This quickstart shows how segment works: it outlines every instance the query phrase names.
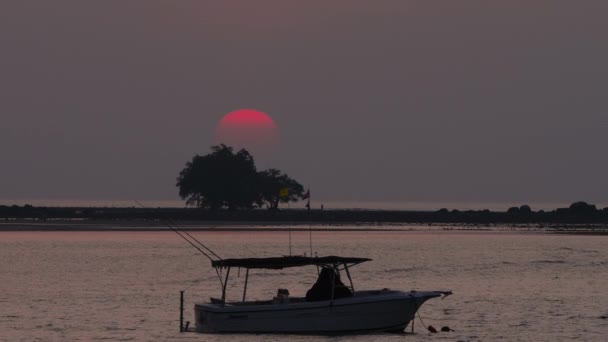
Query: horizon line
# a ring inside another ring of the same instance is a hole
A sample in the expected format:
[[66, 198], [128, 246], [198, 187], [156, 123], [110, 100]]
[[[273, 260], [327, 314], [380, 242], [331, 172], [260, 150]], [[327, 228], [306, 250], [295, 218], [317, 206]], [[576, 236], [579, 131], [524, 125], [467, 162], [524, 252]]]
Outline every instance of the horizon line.
[[[312, 208], [318, 209], [322, 204], [327, 211], [332, 209], [395, 210], [412, 210], [429, 211], [442, 209], [475, 210], [506, 210], [512, 207], [517, 207], [528, 204], [533, 210], [551, 210], [559, 208], [566, 208], [579, 200], [567, 201], [476, 201], [440, 201], [386, 200], [366, 200], [362, 201], [350, 200], [317, 200], [312, 202]], [[0, 199], [0, 205], [8, 206], [17, 205], [22, 206], [27, 204], [38, 207], [105, 207], [112, 208], [137, 207], [135, 200], [115, 199]], [[137, 199], [148, 207], [179, 208], [187, 208], [185, 201], [177, 199], [172, 200], [144, 199]], [[283, 204], [282, 209], [298, 209], [300, 204], [305, 205], [305, 200], [289, 204]], [[587, 203], [596, 205], [599, 209], [608, 207], [608, 202], [601, 202], [583, 201]]]

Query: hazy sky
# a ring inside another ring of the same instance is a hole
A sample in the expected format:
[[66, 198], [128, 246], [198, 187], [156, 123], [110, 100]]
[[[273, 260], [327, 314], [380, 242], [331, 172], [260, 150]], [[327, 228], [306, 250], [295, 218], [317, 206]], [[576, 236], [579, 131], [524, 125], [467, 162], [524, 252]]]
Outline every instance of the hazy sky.
[[162, 1], [2, 0], [0, 8], [0, 198], [115, 199], [176, 199], [175, 177], [194, 153], [208, 153], [216, 123], [225, 114], [237, 108], [255, 108], [271, 115], [279, 126], [281, 145], [264, 165], [278, 167], [311, 188], [314, 200], [378, 201], [569, 202], [576, 200], [608, 203], [608, 0], [587, 1], [427, 1], [285, 1]]

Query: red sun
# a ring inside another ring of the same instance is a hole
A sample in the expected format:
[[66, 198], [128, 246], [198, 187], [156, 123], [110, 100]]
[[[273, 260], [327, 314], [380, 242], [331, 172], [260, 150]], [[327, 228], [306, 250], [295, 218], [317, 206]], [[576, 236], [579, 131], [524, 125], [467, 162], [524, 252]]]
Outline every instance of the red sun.
[[215, 137], [216, 143], [222, 143], [237, 149], [244, 148], [252, 152], [269, 152], [276, 144], [278, 137], [277, 130], [277, 126], [270, 116], [260, 111], [252, 109], [239, 109], [226, 114], [220, 121], [217, 126], [215, 132]]

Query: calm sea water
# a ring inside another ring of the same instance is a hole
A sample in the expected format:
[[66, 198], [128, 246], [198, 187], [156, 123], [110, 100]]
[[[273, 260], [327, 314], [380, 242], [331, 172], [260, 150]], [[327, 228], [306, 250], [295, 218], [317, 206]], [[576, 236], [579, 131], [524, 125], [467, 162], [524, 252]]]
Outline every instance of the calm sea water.
[[[460, 341], [605, 341], [608, 330], [608, 306], [608, 237], [499, 233], [433, 232], [316, 232], [313, 237], [314, 249], [320, 255], [368, 256], [375, 260], [352, 269], [356, 289], [381, 288], [431, 290], [453, 289], [454, 295], [443, 300], [435, 299], [426, 303], [420, 311], [424, 324], [439, 327], [447, 325], [456, 331], [433, 334], [424, 331], [417, 319], [415, 334], [383, 334], [337, 337], [265, 335], [204, 335], [178, 332], [179, 290], [186, 290], [186, 319], [193, 320], [193, 302], [220, 295], [219, 282], [208, 261], [171, 232], [48, 232], [44, 233], [0, 232], [0, 341], [90, 341], [94, 340], [223, 341], [265, 341], [269, 340], [324, 341], [422, 341], [437, 340]], [[193, 234], [224, 257], [274, 256], [289, 254], [288, 234], [280, 232], [198, 232]], [[303, 294], [316, 278], [314, 267], [279, 271], [250, 273], [248, 298], [269, 298], [280, 288], [288, 288], [292, 295]], [[301, 254], [309, 250], [308, 233], [292, 233], [292, 252]], [[235, 273], [229, 286], [229, 296], [240, 298], [244, 277]]]

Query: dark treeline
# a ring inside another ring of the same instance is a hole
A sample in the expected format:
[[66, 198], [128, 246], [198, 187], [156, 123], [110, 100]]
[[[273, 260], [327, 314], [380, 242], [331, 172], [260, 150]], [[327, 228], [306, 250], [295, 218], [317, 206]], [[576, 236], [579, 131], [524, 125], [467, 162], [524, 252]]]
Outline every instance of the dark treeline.
[[41, 221], [66, 219], [103, 220], [139, 220], [160, 221], [168, 219], [179, 221], [227, 221], [252, 224], [264, 222], [317, 223], [421, 223], [508, 224], [608, 224], [608, 208], [598, 209], [593, 205], [577, 202], [568, 207], [549, 211], [532, 211], [529, 206], [513, 207], [506, 211], [474, 210], [463, 211], [443, 209], [436, 211], [360, 210], [315, 210], [287, 209], [279, 211], [272, 211], [257, 209], [235, 211], [225, 210], [206, 210], [197, 208], [74, 208], [19, 206], [0, 206], [0, 219], [6, 220], [21, 219], [32, 219]]

